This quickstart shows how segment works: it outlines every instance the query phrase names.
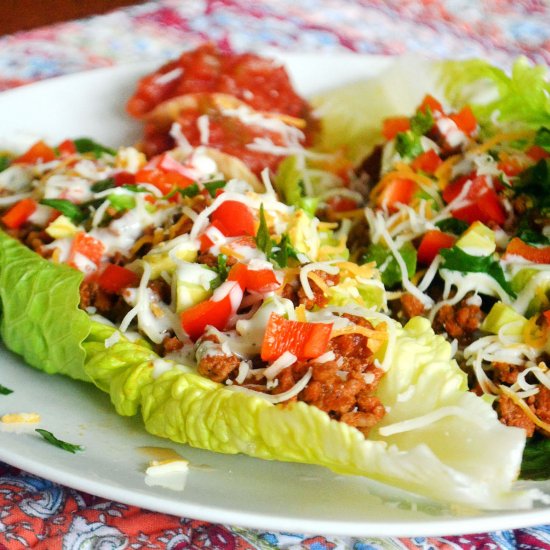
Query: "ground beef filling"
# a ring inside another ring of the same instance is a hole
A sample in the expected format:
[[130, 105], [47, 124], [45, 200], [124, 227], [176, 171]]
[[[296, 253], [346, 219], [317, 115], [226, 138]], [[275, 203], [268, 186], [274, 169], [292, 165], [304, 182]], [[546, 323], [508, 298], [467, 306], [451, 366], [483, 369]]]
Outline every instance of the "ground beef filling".
[[[346, 423], [355, 427], [365, 434], [385, 416], [385, 409], [379, 399], [374, 395], [384, 371], [375, 365], [372, 353], [367, 346], [367, 338], [360, 334], [347, 334], [331, 338], [328, 351], [334, 352], [334, 359], [319, 364], [313, 360], [296, 362], [279, 373], [270, 386], [262, 376], [248, 375], [242, 385], [251, 389], [275, 395], [288, 391], [311, 370], [312, 376], [306, 387], [297, 395], [286, 402], [303, 401], [324, 411], [332, 418]], [[198, 373], [220, 383], [235, 383], [242, 359], [224, 350], [219, 338], [216, 334], [208, 333], [199, 340], [198, 345], [203, 351], [198, 354]], [[351, 321], [361, 326], [373, 329], [369, 322], [360, 317], [345, 315]], [[265, 364], [257, 364], [258, 359], [254, 364], [256, 372], [258, 367], [265, 367]]]

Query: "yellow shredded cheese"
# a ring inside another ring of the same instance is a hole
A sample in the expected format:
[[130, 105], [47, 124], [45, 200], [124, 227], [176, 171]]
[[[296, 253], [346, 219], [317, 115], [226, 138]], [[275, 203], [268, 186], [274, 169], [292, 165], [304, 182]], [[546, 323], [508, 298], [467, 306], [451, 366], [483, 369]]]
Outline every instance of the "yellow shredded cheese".
[[9, 413], [3, 415], [0, 419], [1, 422], [7, 424], [24, 423], [28, 423], [32, 424], [40, 422], [41, 418], [38, 413]]
[[220, 247], [220, 252], [229, 256], [231, 256], [237, 259], [238, 260], [242, 260], [246, 257], [230, 247], [226, 245], [224, 245]]
[[300, 304], [299, 306], [295, 308], [295, 310], [296, 320], [300, 322], [305, 322], [307, 321], [306, 316], [306, 311], [305, 306], [304, 304]]
[[468, 151], [468, 154], [479, 154], [487, 151], [491, 149], [495, 145], [504, 141], [512, 141], [520, 139], [526, 139], [533, 138], [534, 132], [530, 130], [522, 130], [514, 132], [505, 132], [497, 134], [483, 143], [474, 147]]

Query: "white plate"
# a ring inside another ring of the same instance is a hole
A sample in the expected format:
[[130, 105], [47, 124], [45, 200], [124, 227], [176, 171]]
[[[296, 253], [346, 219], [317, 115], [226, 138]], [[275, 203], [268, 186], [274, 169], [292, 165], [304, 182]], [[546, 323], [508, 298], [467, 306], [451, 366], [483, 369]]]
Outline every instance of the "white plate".
[[[122, 418], [115, 414], [106, 395], [86, 384], [36, 371], [0, 347], [0, 383], [16, 391], [9, 396], [0, 396], [0, 415], [9, 412], [39, 412], [42, 418], [41, 426], [64, 440], [85, 445], [85, 452], [72, 455], [47, 444], [32, 430], [20, 434], [0, 432], [0, 460], [65, 485], [104, 497], [158, 511], [210, 521], [270, 530], [357, 536], [418, 536], [462, 534], [530, 526], [550, 523], [550, 508], [542, 507], [527, 511], [483, 512], [469, 513], [424, 500], [361, 478], [337, 475], [323, 468], [305, 465], [263, 461], [243, 456], [228, 456], [197, 450], [148, 435], [137, 418]], [[0, 94], [0, 142], [28, 141], [29, 137], [43, 137], [55, 143], [68, 137], [89, 136], [112, 146], [134, 143], [141, 128], [124, 115], [124, 103], [139, 76], [154, 67], [150, 64], [103, 69], [44, 82]], [[310, 94], [331, 86], [376, 75], [391, 61], [387, 58], [350, 56], [286, 56], [285, 60], [300, 93]], [[184, 490], [176, 491], [146, 484], [144, 472], [148, 459], [140, 446], [170, 447], [189, 460], [192, 464]], [[540, 487], [550, 491], [550, 483], [543, 483]]]

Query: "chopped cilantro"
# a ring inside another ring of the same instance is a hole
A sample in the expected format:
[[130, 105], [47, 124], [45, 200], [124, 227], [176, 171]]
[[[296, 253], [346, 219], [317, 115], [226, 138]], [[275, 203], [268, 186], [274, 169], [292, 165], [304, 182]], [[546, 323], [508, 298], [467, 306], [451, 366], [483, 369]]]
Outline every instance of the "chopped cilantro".
[[423, 150], [419, 135], [411, 131], [407, 131], [398, 133], [395, 138], [395, 148], [396, 150], [402, 158], [414, 158], [421, 154]]
[[113, 178], [107, 178], [105, 179], [96, 181], [91, 187], [91, 191], [95, 193], [98, 193], [115, 187], [115, 182]]
[[73, 140], [75, 146], [78, 153], [93, 153], [96, 158], [100, 158], [103, 154], [116, 155], [116, 151], [114, 149], [110, 148], [98, 143], [91, 139], [83, 137], [84, 138], [78, 138]]
[[[183, 197], [195, 197], [199, 192], [199, 188], [196, 182], [191, 184], [183, 188], [178, 188], [177, 191]], [[167, 195], [165, 198], [169, 198]]]
[[545, 127], [541, 127], [537, 132], [535, 137], [534, 144], [542, 148], [546, 151], [550, 153], [550, 129]]
[[14, 391], [0, 384], [0, 394], [3, 395], [8, 395], [12, 393]]
[[[385, 246], [380, 244], [371, 243], [364, 254], [361, 259], [361, 263], [375, 262], [378, 268], [380, 268], [382, 281], [386, 288], [391, 288], [402, 282], [402, 275], [401, 270], [397, 261], [390, 250]], [[417, 256], [416, 250], [410, 242], [407, 242], [398, 250], [407, 268], [407, 272], [409, 277], [413, 276], [416, 270]]]
[[443, 249], [439, 252], [444, 259], [443, 268], [466, 273], [470, 272], [485, 273], [492, 277], [501, 287], [506, 293], [515, 299], [515, 294], [509, 283], [505, 278], [503, 270], [498, 261], [494, 260], [492, 255], [486, 256], [475, 256], [468, 254], [458, 247], [455, 246], [449, 249]]
[[450, 233], [456, 235], [460, 235], [467, 230], [469, 226], [467, 222], [452, 217], [441, 220], [435, 224], [442, 232]]
[[39, 433], [47, 442], [55, 446], [68, 452], [74, 453], [84, 450], [82, 446], [69, 443], [59, 439], [54, 436], [53, 433], [43, 429], [36, 429], [35, 431]]
[[64, 199], [42, 199], [40, 202], [41, 204], [49, 206], [55, 209], [68, 218], [74, 223], [77, 224], [81, 223], [87, 216], [86, 212], [83, 209], [80, 205], [75, 204], [68, 200]]
[[428, 106], [425, 111], [420, 111], [413, 116], [410, 120], [410, 127], [412, 131], [416, 134], [420, 136], [425, 135], [433, 127], [434, 123], [434, 118], [431, 110]]
[[257, 247], [269, 257], [273, 244], [273, 242], [270, 236], [265, 217], [264, 209], [262, 203], [260, 206], [259, 215], [260, 221], [255, 240]]
[[11, 157], [7, 155], [0, 155], [0, 172], [4, 171], [6, 169], [10, 166], [11, 162]]
[[295, 248], [291, 245], [289, 237], [287, 233], [283, 234], [279, 243], [273, 245], [271, 253], [269, 256], [270, 259], [274, 260], [279, 267], [282, 268], [286, 267], [290, 258], [298, 259], [298, 253]]
[[548, 478], [548, 471], [550, 471], [550, 439], [533, 437], [528, 441], [524, 450], [520, 478], [525, 479], [540, 480]]
[[226, 186], [226, 181], [222, 180], [216, 180], [214, 181], [206, 182], [203, 184], [205, 189], [207, 190], [213, 199], [216, 195], [217, 190], [222, 188]]
[[227, 255], [223, 254], [219, 254], [217, 257], [217, 266], [211, 267], [218, 275], [211, 281], [210, 286], [211, 290], [215, 289], [223, 283], [227, 278], [230, 268], [227, 264]]

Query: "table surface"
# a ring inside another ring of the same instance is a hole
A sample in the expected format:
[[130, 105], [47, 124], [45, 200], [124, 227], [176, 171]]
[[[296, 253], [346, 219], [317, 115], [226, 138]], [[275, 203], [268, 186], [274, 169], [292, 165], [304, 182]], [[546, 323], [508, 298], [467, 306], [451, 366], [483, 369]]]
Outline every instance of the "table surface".
[[[159, 0], [113, 11], [105, 15], [77, 20], [0, 37], [0, 91], [59, 75], [139, 60], [159, 60], [173, 58], [182, 50], [209, 40], [228, 50], [241, 51], [274, 48], [284, 51], [317, 52], [351, 52], [392, 55], [414, 52], [434, 57], [482, 57], [507, 68], [515, 57], [522, 55], [537, 63], [550, 65], [550, 4], [542, 0], [386, 0], [255, 0]], [[116, 549], [131, 548], [224, 548], [247, 549], [274, 548], [304, 548], [319, 550], [338, 548], [370, 549], [391, 548], [415, 549], [460, 548], [550, 549], [550, 525], [499, 532], [433, 538], [385, 539], [318, 536], [283, 532], [263, 532], [157, 513], [100, 498], [63, 487], [0, 462], [0, 550], [27, 548], [50, 550], [88, 547]]]

